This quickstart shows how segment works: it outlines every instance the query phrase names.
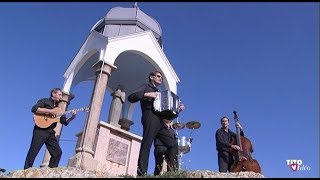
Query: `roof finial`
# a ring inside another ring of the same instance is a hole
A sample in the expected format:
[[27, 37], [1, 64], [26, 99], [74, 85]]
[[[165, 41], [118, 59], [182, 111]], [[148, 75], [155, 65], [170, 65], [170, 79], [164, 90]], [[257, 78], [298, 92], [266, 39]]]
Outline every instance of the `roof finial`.
[[135, 2], [133, 6], [135, 8], [139, 7], [138, 6], [138, 2]]

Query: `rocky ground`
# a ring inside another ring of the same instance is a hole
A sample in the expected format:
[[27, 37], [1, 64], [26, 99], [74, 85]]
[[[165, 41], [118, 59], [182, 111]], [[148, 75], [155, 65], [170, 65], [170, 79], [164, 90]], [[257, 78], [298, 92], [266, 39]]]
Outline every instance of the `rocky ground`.
[[[103, 172], [88, 171], [71, 167], [65, 168], [67, 167], [49, 168], [46, 167], [42, 168], [37, 168], [33, 167], [25, 170], [16, 170], [11, 172], [5, 173], [0, 173], [0, 178], [118, 178], [131, 177], [129, 176], [116, 176]], [[206, 170], [199, 170], [187, 172], [189, 178], [264, 178], [264, 176], [258, 173], [250, 172], [228, 173], [222, 173]]]

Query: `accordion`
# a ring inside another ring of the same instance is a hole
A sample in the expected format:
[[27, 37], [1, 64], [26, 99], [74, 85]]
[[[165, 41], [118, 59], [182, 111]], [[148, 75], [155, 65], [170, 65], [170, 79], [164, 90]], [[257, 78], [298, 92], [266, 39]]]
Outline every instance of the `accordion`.
[[181, 103], [179, 97], [169, 90], [164, 90], [166, 91], [157, 92], [158, 94], [153, 103], [156, 114], [161, 118], [170, 120], [174, 119], [178, 117], [179, 112], [178, 110]]

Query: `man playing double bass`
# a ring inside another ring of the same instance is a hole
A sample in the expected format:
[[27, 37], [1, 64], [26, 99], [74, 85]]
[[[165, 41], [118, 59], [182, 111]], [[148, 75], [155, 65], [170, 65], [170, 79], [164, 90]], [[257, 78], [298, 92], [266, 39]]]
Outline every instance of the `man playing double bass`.
[[[236, 133], [232, 132], [229, 128], [229, 119], [225, 116], [220, 119], [221, 127], [222, 128], [217, 129], [216, 134], [215, 132], [216, 144], [216, 149], [218, 152], [218, 160], [219, 172], [231, 172], [231, 167], [235, 161], [234, 158], [233, 154], [231, 154], [230, 149], [240, 150], [240, 146], [236, 145], [230, 143], [236, 139]], [[244, 136], [244, 133], [242, 128], [239, 122], [236, 122], [236, 127], [241, 129], [240, 130], [240, 135]]]

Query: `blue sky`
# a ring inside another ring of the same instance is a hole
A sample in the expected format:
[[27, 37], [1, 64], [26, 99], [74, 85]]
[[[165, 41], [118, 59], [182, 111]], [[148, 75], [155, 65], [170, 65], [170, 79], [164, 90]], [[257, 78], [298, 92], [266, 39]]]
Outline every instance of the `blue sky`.
[[[219, 119], [223, 116], [228, 116], [231, 120], [230, 128], [235, 131], [232, 111], [236, 110], [246, 135], [252, 142], [254, 148], [253, 157], [258, 160], [265, 177], [319, 177], [319, 7], [319, 3], [168, 3], [153, 3], [141, 2], [137, 4], [141, 10], [158, 21], [161, 26], [165, 53], [181, 81], [178, 85], [178, 94], [186, 106], [186, 110], [180, 114], [179, 122], [199, 121], [202, 126], [193, 132], [192, 150], [183, 158], [185, 168], [189, 170], [218, 170], [214, 136], [216, 129], [220, 127]], [[2, 124], [0, 128], [1, 145], [0, 166], [8, 171], [22, 169], [31, 140], [34, 123], [32, 118], [31, 107], [40, 98], [49, 96], [49, 91], [54, 87], [62, 87], [64, 82], [63, 75], [95, 23], [107, 14], [110, 9], [117, 6], [132, 7], [133, 2], [119, 3], [15, 3], [0, 3], [0, 27], [1, 86], [0, 90], [1, 98], [0, 111]], [[69, 158], [74, 155], [76, 140], [75, 134], [82, 130], [85, 120], [85, 113], [79, 113], [78, 117], [68, 126], [63, 128], [60, 142], [63, 152], [60, 166], [66, 166]], [[70, 90], [75, 96], [68, 109], [88, 106], [94, 82], [85, 82]], [[302, 161], [304, 166], [311, 169], [293, 172], [285, 161], [294, 159]], [[131, 128], [131, 132], [142, 136], [142, 126], [138, 109], [133, 118], [134, 124]], [[100, 120], [107, 120], [110, 96], [106, 94]], [[34, 166], [39, 167], [43, 159], [44, 146], [36, 158]], [[153, 173], [154, 163], [152, 149], [149, 164], [149, 173]], [[192, 131], [186, 128], [179, 131], [179, 136], [189, 136]]]

